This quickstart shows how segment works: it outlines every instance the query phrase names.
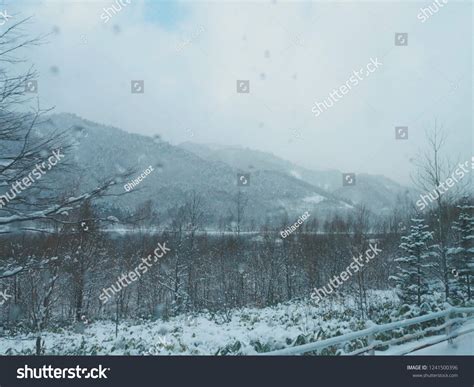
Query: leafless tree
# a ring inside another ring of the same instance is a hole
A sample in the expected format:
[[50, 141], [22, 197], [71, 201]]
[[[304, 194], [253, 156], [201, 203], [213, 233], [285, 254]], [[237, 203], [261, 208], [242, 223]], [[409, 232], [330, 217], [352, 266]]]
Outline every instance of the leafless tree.
[[440, 184], [444, 183], [453, 171], [453, 165], [445, 154], [445, 149], [447, 141], [447, 133], [435, 120], [433, 129], [426, 132], [427, 147], [415, 160], [415, 164], [417, 168], [415, 174], [411, 177], [414, 184], [426, 195], [432, 192], [435, 199], [436, 237], [436, 241], [439, 246], [439, 272], [438, 274], [444, 285], [446, 300], [449, 296], [449, 273], [447, 261], [447, 251], [448, 229], [449, 225], [448, 216], [448, 209], [453, 200], [453, 191], [445, 195], [440, 189]]
[[[66, 224], [70, 222], [64, 217], [67, 212], [79, 207], [83, 202], [103, 195], [122, 178], [131, 175], [129, 170], [121, 176], [114, 176], [102, 182], [93, 190], [71, 197], [64, 196], [62, 192], [54, 192], [47, 183], [48, 177], [37, 177], [41, 174], [36, 170], [36, 181], [31, 185], [33, 171], [50, 157], [53, 151], [60, 151], [65, 155], [70, 147], [67, 128], [61, 131], [51, 131], [45, 135], [39, 136], [35, 130], [42, 121], [44, 114], [49, 111], [40, 108], [38, 99], [34, 102], [27, 92], [27, 85], [36, 80], [36, 74], [32, 67], [25, 73], [17, 73], [18, 64], [28, 62], [21, 56], [24, 50], [44, 42], [44, 36], [30, 39], [22, 30], [31, 20], [26, 18], [12, 25], [0, 35], [0, 114], [0, 227], [25, 225], [31, 222], [52, 221]], [[13, 276], [28, 268], [38, 267], [39, 262], [30, 262], [20, 265], [13, 259], [0, 261], [0, 279]], [[22, 184], [29, 186], [27, 194], [17, 188]], [[60, 163], [56, 169], [67, 168], [69, 163]], [[21, 183], [27, 178], [30, 185]]]

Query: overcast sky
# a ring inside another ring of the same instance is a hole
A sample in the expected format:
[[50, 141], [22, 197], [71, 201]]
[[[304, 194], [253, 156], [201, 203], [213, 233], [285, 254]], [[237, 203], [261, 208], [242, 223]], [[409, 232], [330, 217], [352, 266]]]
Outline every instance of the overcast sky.
[[[278, 1], [194, 2], [122, 0], [126, 5], [114, 15], [105, 16], [103, 8], [118, 7], [120, 0], [99, 1], [5, 1], [3, 7], [16, 18], [35, 15], [28, 28], [33, 34], [51, 32], [49, 43], [29, 51], [27, 55], [39, 72], [39, 95], [42, 106], [55, 106], [55, 112], [73, 112], [85, 118], [146, 135], [159, 134], [174, 145], [185, 141], [238, 145], [270, 152], [304, 166], [319, 169], [336, 168], [345, 172], [383, 174], [402, 183], [408, 183], [412, 165], [410, 161], [423, 145], [424, 133], [436, 119], [449, 131], [449, 152], [455, 159], [466, 160], [472, 156], [472, 35], [472, 3], [450, 1], [424, 22], [419, 15], [421, 7], [433, 6], [434, 2], [284, 2]], [[355, 70], [365, 69], [372, 57], [382, 64], [316, 117], [312, 110], [316, 101], [327, 100], [332, 91], [347, 83]], [[131, 94], [131, 80], [144, 80], [144, 94]], [[408, 126], [408, 140], [395, 140], [395, 126]], [[395, 46], [395, 33], [408, 33], [408, 46]], [[237, 80], [249, 80], [250, 93], [237, 93]]]

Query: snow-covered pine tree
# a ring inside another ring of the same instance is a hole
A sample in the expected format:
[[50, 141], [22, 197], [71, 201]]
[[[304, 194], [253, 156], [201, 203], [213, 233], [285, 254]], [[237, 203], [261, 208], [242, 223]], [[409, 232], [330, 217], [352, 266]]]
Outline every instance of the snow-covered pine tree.
[[403, 304], [416, 305], [421, 306], [424, 296], [429, 292], [429, 270], [433, 265], [433, 258], [434, 254], [430, 243], [433, 238], [433, 233], [427, 230], [428, 226], [424, 224], [424, 219], [411, 219], [410, 234], [401, 238], [402, 242], [399, 247], [406, 253], [403, 257], [396, 258], [397, 267], [398, 273], [389, 278], [394, 281], [396, 290], [399, 297]]
[[451, 273], [450, 286], [452, 289], [452, 296], [458, 301], [472, 299], [472, 290], [474, 274], [474, 206], [472, 203], [472, 199], [464, 198], [462, 204], [458, 205], [460, 212], [457, 221], [453, 222], [452, 228], [455, 233], [455, 246], [448, 249], [448, 261]]

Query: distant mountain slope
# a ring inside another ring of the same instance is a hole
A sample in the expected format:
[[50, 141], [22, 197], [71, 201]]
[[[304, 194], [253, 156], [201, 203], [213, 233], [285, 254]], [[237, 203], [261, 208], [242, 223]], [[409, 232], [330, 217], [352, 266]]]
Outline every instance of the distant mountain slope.
[[336, 170], [316, 171], [301, 167], [286, 160], [280, 158], [270, 153], [238, 147], [229, 147], [212, 144], [208, 145], [185, 142], [180, 147], [211, 161], [220, 161], [234, 168], [250, 172], [263, 170], [274, 171], [291, 176], [308, 183], [315, 187], [316, 191], [330, 196], [335, 200], [341, 200], [349, 203], [366, 205], [369, 209], [377, 213], [389, 211], [396, 206], [397, 196], [412, 195], [413, 191], [382, 175], [357, 174], [355, 186], [342, 186], [342, 173]]
[[[144, 201], [151, 200], [154, 206], [160, 213], [162, 221], [166, 221], [167, 211], [174, 206], [183, 204], [186, 193], [194, 190], [203, 197], [208, 222], [215, 225], [221, 217], [228, 218], [236, 208], [235, 197], [239, 189], [248, 199], [246, 210], [246, 221], [252, 218], [256, 225], [272, 218], [277, 219], [286, 214], [295, 218], [305, 211], [317, 211], [321, 214], [340, 210], [347, 211], [351, 206], [305, 181], [273, 168], [252, 170], [251, 174], [250, 185], [246, 187], [237, 187], [237, 173], [243, 169], [218, 158], [210, 157], [204, 153], [192, 152], [184, 148], [171, 145], [158, 139], [129, 133], [119, 129], [94, 123], [71, 114], [58, 114], [49, 116], [38, 128], [39, 134], [53, 130], [67, 130], [74, 146], [66, 155], [66, 161], [75, 165], [75, 173], [63, 173], [56, 178], [58, 190], [67, 190], [72, 194], [76, 194], [96, 186], [98, 181], [111, 177], [133, 167], [137, 172], [135, 178], [151, 165], [156, 169], [135, 189], [125, 195], [107, 198], [107, 207], [114, 206], [126, 211], [131, 212]], [[115, 193], [124, 193], [123, 182]], [[266, 154], [261, 152], [261, 163], [265, 162]]]

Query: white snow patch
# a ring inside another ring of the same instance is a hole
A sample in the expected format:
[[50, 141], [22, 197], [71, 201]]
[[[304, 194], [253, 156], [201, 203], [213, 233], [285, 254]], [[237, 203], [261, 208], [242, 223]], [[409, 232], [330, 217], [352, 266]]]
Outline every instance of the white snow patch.
[[300, 174], [301, 173], [296, 172], [298, 171], [293, 170], [289, 172], [291, 173], [290, 174], [294, 177], [301, 180], [302, 178]]
[[317, 204], [324, 200], [325, 198], [322, 196], [317, 194], [315, 195], [303, 198], [303, 201], [309, 203]]

